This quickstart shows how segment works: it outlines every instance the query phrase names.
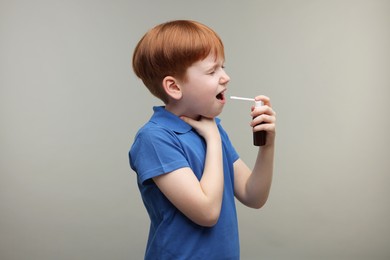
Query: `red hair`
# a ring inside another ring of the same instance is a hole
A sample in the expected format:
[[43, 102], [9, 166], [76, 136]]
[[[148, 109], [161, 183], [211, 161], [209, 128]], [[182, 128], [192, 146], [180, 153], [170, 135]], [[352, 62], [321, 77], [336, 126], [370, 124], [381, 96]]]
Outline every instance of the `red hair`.
[[224, 46], [219, 36], [210, 28], [198, 22], [185, 20], [176, 20], [157, 25], [145, 34], [138, 43], [134, 51], [132, 63], [134, 72], [143, 82], [152, 94], [161, 99], [164, 103], [168, 103], [168, 99], [167, 95], [162, 87], [162, 80], [167, 76], [171, 76], [176, 77], [181, 80], [185, 80], [186, 70], [194, 63], [207, 57], [210, 53], [214, 54], [216, 58], [220, 58], [224, 59]]

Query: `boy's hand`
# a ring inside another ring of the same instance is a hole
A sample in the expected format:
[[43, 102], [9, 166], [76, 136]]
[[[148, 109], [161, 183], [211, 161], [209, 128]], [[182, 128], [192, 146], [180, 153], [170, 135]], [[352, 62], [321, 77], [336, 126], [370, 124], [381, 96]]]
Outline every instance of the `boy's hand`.
[[253, 119], [250, 124], [254, 132], [261, 131], [263, 130], [267, 132], [267, 141], [266, 145], [274, 143], [276, 125], [275, 127], [276, 118], [276, 114], [271, 105], [270, 100], [268, 97], [262, 95], [254, 97], [256, 101], [263, 101], [264, 105], [259, 107], [252, 106], [251, 111], [251, 116]]
[[214, 118], [210, 118], [202, 117], [198, 120], [195, 120], [188, 117], [182, 116], [181, 115], [181, 119], [190, 125], [207, 141], [215, 139], [220, 137], [219, 131]]

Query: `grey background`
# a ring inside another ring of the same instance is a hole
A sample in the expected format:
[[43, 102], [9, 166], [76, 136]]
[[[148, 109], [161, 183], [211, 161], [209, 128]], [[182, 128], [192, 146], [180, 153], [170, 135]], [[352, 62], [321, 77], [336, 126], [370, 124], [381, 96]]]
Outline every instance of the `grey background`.
[[[156, 24], [174, 19], [195, 19], [208, 25], [219, 33], [226, 46], [226, 69], [232, 79], [229, 88], [228, 95], [253, 96], [263, 94], [270, 96], [278, 116], [277, 149], [273, 187], [267, 204], [262, 210], [253, 210], [238, 205], [242, 259], [390, 259], [389, 157], [390, 21], [390, 1], [369, 0], [311, 1], [305, 0], [287, 1], [150, 1], [58, 1], [22, 1], [0, 0], [0, 259], [142, 259], [146, 241], [149, 221], [138, 192], [135, 175], [128, 166], [127, 152], [137, 130], [152, 114], [151, 106], [162, 104], [150, 95], [131, 71], [130, 61], [135, 44], [146, 31]], [[220, 117], [242, 158], [252, 167], [257, 150], [251, 144], [249, 102], [229, 101]]]

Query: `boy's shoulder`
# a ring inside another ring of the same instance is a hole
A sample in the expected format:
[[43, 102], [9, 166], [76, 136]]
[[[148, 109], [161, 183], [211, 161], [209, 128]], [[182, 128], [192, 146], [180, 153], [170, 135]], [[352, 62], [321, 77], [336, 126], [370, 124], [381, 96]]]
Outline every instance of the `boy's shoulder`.
[[163, 137], [169, 135], [174, 135], [174, 132], [168, 128], [149, 120], [150, 121], [146, 122], [141, 128], [140, 127], [136, 134], [135, 139], [143, 138], [144, 139], [151, 139], [154, 137], [161, 136]]

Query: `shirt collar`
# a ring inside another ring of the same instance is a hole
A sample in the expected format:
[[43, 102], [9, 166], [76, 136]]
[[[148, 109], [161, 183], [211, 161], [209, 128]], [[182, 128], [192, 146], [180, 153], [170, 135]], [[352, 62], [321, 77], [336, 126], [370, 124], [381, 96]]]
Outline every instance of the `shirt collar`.
[[[164, 106], [155, 106], [153, 107], [154, 113], [152, 117], [151, 117], [150, 121], [164, 127], [177, 133], [179, 133], [183, 134], [188, 132], [192, 130], [192, 126], [191, 126], [185, 122], [176, 115], [167, 110], [166, 110]], [[220, 118], [216, 118], [217, 125], [220, 122]]]
[[185, 133], [191, 131], [192, 127], [181, 119], [176, 115], [167, 110], [166, 110], [164, 106], [155, 106], [153, 107], [154, 113], [150, 121], [166, 128], [175, 132], [180, 133]]

